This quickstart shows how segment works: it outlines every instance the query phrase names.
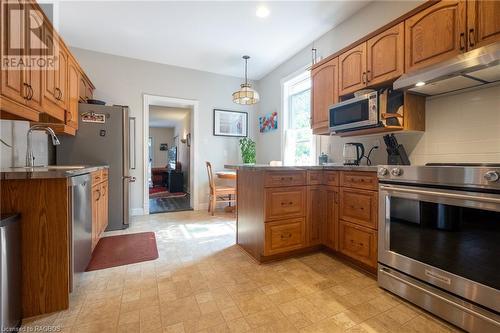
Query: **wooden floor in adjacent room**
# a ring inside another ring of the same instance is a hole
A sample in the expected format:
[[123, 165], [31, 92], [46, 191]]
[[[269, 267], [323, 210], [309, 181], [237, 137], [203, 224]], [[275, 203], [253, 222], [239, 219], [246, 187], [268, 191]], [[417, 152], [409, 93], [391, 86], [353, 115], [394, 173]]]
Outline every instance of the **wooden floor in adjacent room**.
[[377, 287], [376, 280], [323, 253], [317, 253], [267, 264], [259, 265], [235, 244], [236, 223], [234, 214], [219, 212], [213, 217], [205, 211], [183, 212], [134, 217], [128, 230], [105, 233], [109, 235], [154, 231], [158, 242], [159, 258], [152, 261], [85, 273], [72, 295], [69, 310], [25, 321], [24, 326], [45, 326], [60, 327], [63, 332], [298, 332], [456, 332], [457, 329]]

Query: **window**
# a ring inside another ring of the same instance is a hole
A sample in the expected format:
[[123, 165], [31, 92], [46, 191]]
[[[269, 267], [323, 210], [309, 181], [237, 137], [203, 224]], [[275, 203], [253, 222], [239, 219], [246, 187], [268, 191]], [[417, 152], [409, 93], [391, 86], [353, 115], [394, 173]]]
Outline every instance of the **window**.
[[284, 161], [286, 165], [310, 165], [315, 163], [315, 140], [310, 127], [311, 108], [311, 83], [309, 71], [307, 71], [285, 82], [283, 87], [284, 95], [284, 120], [285, 127], [284, 136]]

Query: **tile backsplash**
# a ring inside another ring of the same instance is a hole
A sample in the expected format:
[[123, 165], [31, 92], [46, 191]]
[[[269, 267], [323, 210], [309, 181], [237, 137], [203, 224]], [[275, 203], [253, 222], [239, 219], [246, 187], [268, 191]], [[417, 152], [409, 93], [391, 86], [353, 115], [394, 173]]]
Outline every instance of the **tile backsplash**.
[[[395, 134], [399, 142], [404, 145], [413, 165], [422, 165], [429, 162], [491, 162], [500, 163], [500, 85], [490, 87], [444, 96], [428, 97], [426, 103], [426, 131], [422, 133], [406, 133]], [[372, 164], [387, 164], [387, 155], [382, 135], [372, 136], [343, 138], [333, 137], [321, 137], [321, 150], [327, 152], [331, 160], [335, 162], [342, 162], [342, 147], [345, 142], [360, 142], [364, 144], [367, 151], [374, 145], [379, 145], [379, 149], [372, 153]]]
[[[30, 125], [29, 121], [22, 121], [0, 120], [0, 136], [3, 141], [12, 146], [12, 148], [6, 146], [0, 143], [0, 159], [2, 168], [25, 166], [25, 161], [27, 145], [27, 139], [26, 135]], [[39, 131], [34, 131], [32, 138], [32, 144], [36, 165], [48, 165], [48, 138], [46, 133]]]

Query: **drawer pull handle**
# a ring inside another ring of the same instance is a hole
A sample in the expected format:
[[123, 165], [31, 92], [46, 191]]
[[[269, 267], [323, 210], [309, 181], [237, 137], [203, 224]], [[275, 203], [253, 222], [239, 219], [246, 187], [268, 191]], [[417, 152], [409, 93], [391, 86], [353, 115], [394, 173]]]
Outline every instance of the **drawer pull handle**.
[[281, 177], [280, 180], [283, 181], [288, 180], [292, 181], [293, 179], [293, 177]]
[[281, 206], [292, 205], [293, 205], [293, 202], [291, 201], [289, 202], [281, 202]]
[[286, 232], [288, 233], [282, 233], [281, 235], [281, 239], [286, 239], [291, 237], [292, 236], [290, 232]]

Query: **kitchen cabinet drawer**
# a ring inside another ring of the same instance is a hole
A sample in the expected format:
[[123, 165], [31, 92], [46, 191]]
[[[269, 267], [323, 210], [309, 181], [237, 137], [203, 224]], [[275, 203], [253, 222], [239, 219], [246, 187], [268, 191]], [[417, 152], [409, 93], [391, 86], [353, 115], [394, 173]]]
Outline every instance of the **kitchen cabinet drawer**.
[[357, 188], [371, 190], [378, 190], [378, 179], [376, 173], [372, 172], [359, 172], [343, 171], [341, 174], [340, 186], [345, 187]]
[[318, 185], [322, 184], [323, 180], [323, 171], [312, 170], [308, 170], [310, 171], [307, 171], [307, 184], [310, 185]]
[[265, 206], [266, 220], [281, 219], [295, 217], [302, 217], [306, 215], [306, 187], [299, 187], [271, 188], [266, 189], [265, 194]]
[[323, 180], [324, 184], [330, 186], [339, 186], [340, 180], [340, 172], [336, 171], [324, 171]]
[[305, 218], [296, 218], [292, 219], [284, 220], [266, 223], [265, 228], [265, 242], [264, 255], [271, 255], [290, 251], [302, 248], [305, 243]]
[[339, 224], [339, 249], [341, 253], [367, 265], [375, 268], [377, 264], [377, 231], [352, 224], [341, 220]]
[[265, 177], [265, 187], [293, 186], [306, 185], [306, 171], [267, 171]]
[[340, 219], [375, 229], [377, 229], [378, 193], [376, 192], [356, 189], [340, 188]]

